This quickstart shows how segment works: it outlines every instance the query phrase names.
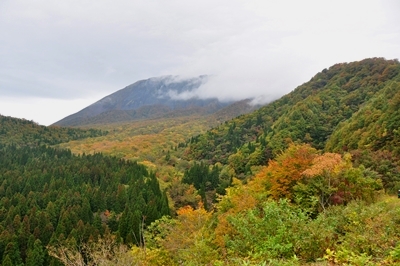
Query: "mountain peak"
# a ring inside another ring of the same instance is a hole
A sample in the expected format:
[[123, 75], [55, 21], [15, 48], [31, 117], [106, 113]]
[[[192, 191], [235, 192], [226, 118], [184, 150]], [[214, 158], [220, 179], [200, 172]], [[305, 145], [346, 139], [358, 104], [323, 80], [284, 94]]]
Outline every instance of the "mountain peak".
[[182, 78], [178, 76], [169, 76], [155, 77], [144, 80], [140, 80], [103, 98], [82, 110], [63, 119], [53, 124], [63, 126], [76, 126], [89, 124], [108, 123], [160, 117], [168, 113], [172, 112], [176, 113], [193, 110], [197, 112], [209, 113], [213, 113], [230, 104], [232, 102], [221, 102], [216, 98], [200, 99], [195, 92], [202, 85], [207, 82], [207, 76], [203, 75], [192, 78]]

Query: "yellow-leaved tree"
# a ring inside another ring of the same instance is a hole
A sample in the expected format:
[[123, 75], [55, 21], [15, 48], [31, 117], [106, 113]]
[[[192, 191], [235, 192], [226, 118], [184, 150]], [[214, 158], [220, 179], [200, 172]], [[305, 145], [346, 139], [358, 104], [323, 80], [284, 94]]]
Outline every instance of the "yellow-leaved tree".
[[149, 240], [147, 243], [145, 261], [150, 265], [179, 265], [190, 262], [196, 265], [204, 265], [213, 260], [217, 259], [218, 255], [216, 249], [213, 247], [210, 226], [210, 221], [212, 213], [205, 210], [201, 202], [196, 209], [188, 205], [177, 210], [177, 219], [163, 218], [153, 223], [148, 229], [147, 236]]
[[215, 238], [214, 243], [219, 247], [221, 252], [223, 256], [226, 256], [225, 241], [226, 236], [235, 234], [235, 230], [229, 222], [228, 220], [230, 216], [237, 214], [237, 213], [246, 211], [255, 207], [257, 203], [257, 200], [255, 196], [257, 192], [251, 187], [246, 185], [243, 185], [241, 181], [237, 179], [233, 179], [232, 186], [226, 189], [226, 194], [220, 198], [218, 205], [218, 209], [217, 224], [215, 230]]

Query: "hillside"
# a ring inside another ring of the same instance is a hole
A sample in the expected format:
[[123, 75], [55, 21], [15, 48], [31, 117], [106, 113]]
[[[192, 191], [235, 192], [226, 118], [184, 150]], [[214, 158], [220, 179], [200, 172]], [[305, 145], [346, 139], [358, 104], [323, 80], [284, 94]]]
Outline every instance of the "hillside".
[[[226, 164], [230, 155], [235, 154], [239, 148], [247, 159], [255, 150], [264, 155], [261, 159], [264, 163], [287, 147], [287, 143], [291, 141], [310, 143], [315, 148], [324, 149], [330, 137], [336, 135], [335, 131], [350, 121], [358, 121], [355, 116], [363, 106], [379, 99], [389, 102], [391, 107], [385, 107], [386, 117], [397, 121], [395, 111], [397, 105], [391, 97], [395, 96], [393, 92], [389, 95], [381, 92], [389, 86], [395, 93], [398, 87], [400, 68], [398, 60], [387, 60], [380, 58], [372, 58], [357, 62], [337, 64], [317, 74], [308, 82], [303, 84], [285, 96], [251, 113], [240, 116], [224, 124], [190, 140], [189, 146], [186, 151], [187, 158], [198, 160], [205, 159], [212, 163], [220, 162]], [[343, 148], [338, 146], [333, 147], [333, 139], [328, 146], [329, 150], [337, 150]], [[250, 151], [243, 148], [250, 143], [254, 146]], [[392, 132], [397, 124], [391, 121]], [[344, 146], [343, 140], [335, 145]], [[346, 134], [354, 134], [350, 129]], [[388, 135], [393, 136], [397, 131]], [[377, 120], [377, 113], [375, 113], [375, 120]], [[368, 134], [374, 134], [370, 130]]]
[[102, 131], [98, 129], [77, 129], [62, 127], [48, 127], [39, 125], [34, 122], [23, 119], [18, 119], [0, 115], [0, 144], [13, 144], [19, 146], [39, 146], [43, 144], [49, 145], [53, 145], [64, 142], [67, 142], [71, 140], [86, 139], [84, 138], [103, 136], [107, 134], [107, 131]]
[[380, 150], [386, 150], [392, 152], [397, 156], [400, 156], [400, 78], [397, 78], [397, 82], [393, 82], [385, 86], [360, 108], [353, 116], [339, 124], [327, 141], [326, 145], [326, 149], [332, 151], [353, 150], [357, 149]]
[[[107, 96], [82, 110], [63, 119], [52, 125], [65, 126], [104, 125], [106, 124], [158, 118], [163, 118], [185, 116], [193, 114], [206, 116], [214, 113], [233, 103], [234, 102], [222, 102], [215, 98], [203, 99], [202, 98], [186, 96], [208, 81], [206, 76], [201, 76], [197, 78], [187, 79], [178, 79], [178, 77], [169, 76], [154, 78], [139, 81]], [[254, 110], [254, 106], [250, 105], [248, 101], [243, 101], [237, 104], [242, 107], [236, 110], [241, 110], [240, 114]], [[229, 118], [233, 117], [239, 112], [235, 111]]]

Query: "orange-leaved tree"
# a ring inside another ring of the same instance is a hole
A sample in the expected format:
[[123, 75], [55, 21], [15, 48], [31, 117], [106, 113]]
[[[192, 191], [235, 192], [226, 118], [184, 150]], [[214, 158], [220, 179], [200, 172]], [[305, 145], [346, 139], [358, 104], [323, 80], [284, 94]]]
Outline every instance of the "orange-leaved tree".
[[293, 188], [298, 181], [306, 177], [302, 173], [312, 165], [313, 160], [317, 154], [317, 150], [313, 148], [308, 144], [297, 144], [291, 143], [287, 149], [274, 160], [270, 160], [267, 166], [262, 169], [255, 177], [254, 181], [252, 182], [252, 186], [257, 187], [262, 190], [267, 190], [269, 195], [274, 199], [286, 198], [291, 199], [293, 198]]
[[294, 186], [295, 201], [304, 209], [308, 210], [310, 214], [314, 215], [319, 212], [326, 209], [325, 208], [329, 203], [332, 196], [337, 190], [337, 186], [336, 186], [338, 174], [340, 171], [349, 166], [349, 162], [343, 161], [341, 154], [331, 153], [326, 153], [316, 156], [313, 160], [312, 165], [301, 173], [304, 178]]

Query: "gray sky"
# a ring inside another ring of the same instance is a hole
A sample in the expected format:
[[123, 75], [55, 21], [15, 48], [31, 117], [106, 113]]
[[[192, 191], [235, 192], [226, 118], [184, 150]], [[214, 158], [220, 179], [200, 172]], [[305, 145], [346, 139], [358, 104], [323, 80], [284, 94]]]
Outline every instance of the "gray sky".
[[400, 0], [377, 1], [369, 0], [283, 0], [278, 1], [262, 0], [92, 0], [0, 0], [0, 114], [33, 120], [41, 124], [47, 125], [78, 111], [105, 96], [141, 79], [165, 75], [196, 76], [206, 74], [214, 76], [201, 90], [201, 96], [217, 96], [223, 99], [237, 99], [260, 96], [264, 99], [273, 99], [290, 91], [308, 80], [319, 71], [336, 63], [355, 61], [370, 57], [400, 58]]

